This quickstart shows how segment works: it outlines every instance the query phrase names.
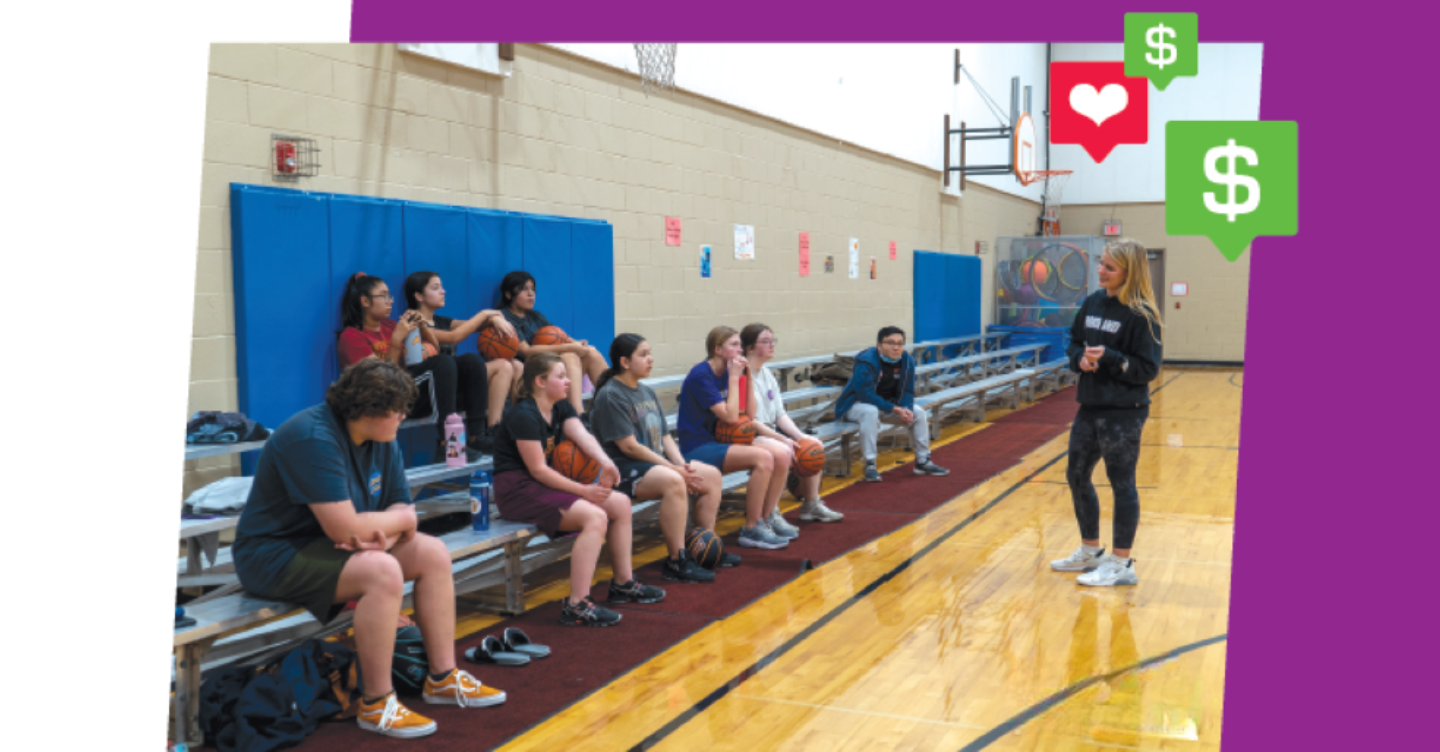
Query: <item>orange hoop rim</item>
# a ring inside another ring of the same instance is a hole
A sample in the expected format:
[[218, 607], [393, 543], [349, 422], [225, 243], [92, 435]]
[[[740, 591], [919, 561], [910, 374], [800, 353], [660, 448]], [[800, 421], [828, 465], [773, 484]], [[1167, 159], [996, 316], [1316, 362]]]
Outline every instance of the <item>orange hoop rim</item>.
[[1026, 173], [1023, 185], [1029, 185], [1041, 179], [1047, 180], [1053, 177], [1073, 174], [1073, 170], [1034, 170]]

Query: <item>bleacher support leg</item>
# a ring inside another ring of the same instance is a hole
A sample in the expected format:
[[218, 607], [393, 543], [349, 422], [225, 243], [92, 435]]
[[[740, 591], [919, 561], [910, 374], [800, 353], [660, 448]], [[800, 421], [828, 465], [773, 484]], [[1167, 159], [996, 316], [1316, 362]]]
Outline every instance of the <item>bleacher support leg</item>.
[[181, 646], [176, 650], [175, 695], [173, 703], [174, 726], [172, 733], [175, 741], [197, 747], [205, 742], [199, 724], [199, 713], [201, 678], [201, 664], [204, 656], [215, 640], [211, 639], [199, 641]]
[[522, 614], [525, 610], [525, 600], [523, 580], [523, 563], [522, 554], [528, 539], [506, 543], [504, 547], [505, 599], [507, 613], [515, 615]]

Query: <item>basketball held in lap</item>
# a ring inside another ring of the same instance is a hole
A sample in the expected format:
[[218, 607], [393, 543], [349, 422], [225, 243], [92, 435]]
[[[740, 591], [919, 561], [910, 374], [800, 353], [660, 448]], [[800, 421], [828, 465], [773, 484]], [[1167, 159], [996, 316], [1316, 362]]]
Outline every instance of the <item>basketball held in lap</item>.
[[477, 349], [486, 360], [504, 360], [514, 358], [519, 350], [520, 343], [516, 335], [504, 333], [493, 327], [488, 327], [482, 330], [477, 340]]
[[717, 424], [715, 431], [717, 441], [728, 444], [751, 445], [758, 433], [753, 419], [748, 416], [741, 416], [740, 420], [733, 423], [722, 421]]
[[824, 468], [826, 456], [823, 443], [813, 438], [807, 438], [797, 443], [792, 468], [796, 475], [803, 477], [812, 477], [820, 473]]
[[540, 329], [534, 336], [530, 344], [540, 346], [551, 345], [566, 344], [572, 341], [563, 330], [556, 326], [548, 326]]
[[553, 451], [550, 463], [553, 468], [568, 478], [582, 484], [592, 484], [596, 482], [600, 473], [600, 466], [595, 460], [584, 453], [573, 441], [566, 440], [559, 443]]

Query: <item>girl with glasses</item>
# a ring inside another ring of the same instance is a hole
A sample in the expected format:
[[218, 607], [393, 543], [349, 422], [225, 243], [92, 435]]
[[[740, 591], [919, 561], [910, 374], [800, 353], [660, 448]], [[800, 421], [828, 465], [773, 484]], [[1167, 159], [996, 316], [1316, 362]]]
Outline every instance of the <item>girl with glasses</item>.
[[[408, 310], [395, 321], [389, 318], [393, 305], [393, 298], [386, 283], [380, 278], [358, 272], [348, 280], [341, 304], [343, 328], [338, 337], [337, 350], [342, 369], [367, 358], [386, 360], [404, 368], [413, 378], [429, 372], [433, 380], [435, 404], [431, 405], [428, 390], [420, 389], [417, 403], [410, 413], [410, 417], [432, 415], [437, 417], [437, 457], [445, 456], [444, 418], [461, 411], [460, 404], [482, 406], [487, 404], [489, 390], [487, 370], [482, 363], [468, 362], [463, 371], [455, 358], [441, 351], [441, 344], [418, 310]], [[418, 328], [425, 357], [420, 362], [411, 364], [405, 362], [405, 339]], [[480, 434], [467, 431], [468, 453], [472, 461], [483, 453]], [[477, 415], [472, 421], [483, 425]]]
[[[798, 442], [807, 438], [787, 414], [781, 389], [773, 373], [766, 364], [775, 357], [778, 340], [772, 330], [763, 323], [754, 323], [745, 327], [740, 334], [743, 350], [753, 377], [753, 399], [747, 406], [747, 413], [756, 421], [759, 435], [755, 441], [755, 445], [783, 451], [783, 461], [788, 468], [793, 465]], [[792, 475], [789, 479], [789, 489], [803, 504], [799, 519], [810, 521], [838, 522], [845, 516], [826, 507], [819, 495], [821, 473], [807, 478]], [[796, 528], [784, 519], [777, 508], [768, 519], [773, 530], [788, 531]]]

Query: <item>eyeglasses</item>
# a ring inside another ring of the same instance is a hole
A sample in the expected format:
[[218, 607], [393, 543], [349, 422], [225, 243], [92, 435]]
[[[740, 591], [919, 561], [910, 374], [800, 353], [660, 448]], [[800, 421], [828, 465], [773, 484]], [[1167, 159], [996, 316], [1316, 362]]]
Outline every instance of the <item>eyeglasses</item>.
[[888, 347], [903, 347], [905, 343], [904, 340], [897, 341], [891, 340], [885, 340], [880, 343]]
[[761, 339], [757, 341], [758, 345], [779, 345], [779, 339], [777, 338], [775, 339]]
[[388, 293], [383, 294], [366, 296], [376, 300], [393, 301], [393, 296]]

